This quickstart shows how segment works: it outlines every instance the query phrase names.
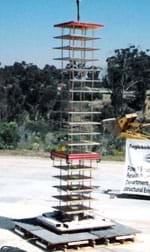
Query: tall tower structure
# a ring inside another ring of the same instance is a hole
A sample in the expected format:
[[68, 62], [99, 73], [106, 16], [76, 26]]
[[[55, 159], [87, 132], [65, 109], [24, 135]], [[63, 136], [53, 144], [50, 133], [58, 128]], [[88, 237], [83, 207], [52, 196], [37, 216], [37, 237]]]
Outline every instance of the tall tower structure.
[[[101, 158], [100, 153], [95, 151], [99, 143], [97, 140], [99, 133], [99, 126], [100, 122], [94, 120], [94, 116], [101, 112], [94, 110], [94, 101], [95, 95], [100, 92], [96, 85], [100, 82], [98, 78], [99, 70], [95, 65], [97, 59], [95, 56], [95, 52], [99, 49], [94, 46], [94, 42], [99, 38], [95, 34], [95, 30], [102, 28], [104, 26], [100, 24], [87, 23], [70, 21], [71, 22], [62, 23], [54, 25], [54, 27], [60, 29], [60, 34], [54, 38], [60, 43], [55, 49], [59, 51], [60, 55], [61, 56], [54, 59], [61, 62], [62, 82], [60, 85], [61, 89], [60, 110], [57, 114], [58, 123], [61, 134], [59, 138], [59, 145], [57, 149], [51, 152], [51, 157], [54, 161], [53, 166], [59, 170], [59, 174], [54, 177], [60, 182], [55, 187], [57, 188], [59, 193], [53, 197], [58, 200], [58, 204], [54, 207], [59, 213], [62, 219], [70, 221], [78, 220], [78, 227], [85, 219], [92, 218], [91, 214], [93, 211], [92, 202], [93, 200], [92, 193], [95, 188], [92, 174], [93, 170]], [[104, 221], [102, 223], [94, 221], [94, 226], [104, 225], [104, 226], [109, 224]], [[93, 221], [91, 225], [93, 226]]]
[[57, 148], [50, 153], [53, 160], [53, 166], [58, 172], [55, 177], [58, 182], [55, 187], [58, 191], [57, 195], [52, 195], [58, 203], [53, 207], [56, 211], [44, 213], [34, 218], [15, 221], [15, 227], [14, 231], [25, 238], [30, 239], [37, 245], [47, 250], [62, 249], [66, 251], [67, 248], [77, 248], [83, 246], [94, 246], [98, 244], [128, 240], [134, 239], [135, 230], [95, 214], [92, 203], [94, 199], [92, 194], [95, 187], [93, 180], [93, 171], [101, 159], [100, 152], [95, 150], [99, 144], [98, 138], [100, 122], [95, 120], [94, 116], [101, 112], [95, 110], [94, 101], [99, 92], [98, 83], [99, 69], [95, 65], [97, 59], [94, 53], [99, 49], [93, 44], [98, 38], [94, 32], [104, 26], [100, 24], [86, 23], [80, 22], [79, 4], [80, 0], [76, 0], [77, 4], [77, 22], [72, 21], [54, 25], [61, 33], [55, 37], [59, 44], [55, 49], [59, 52], [59, 56], [55, 59], [61, 62], [61, 67], [62, 79], [58, 86], [58, 97], [57, 110], [53, 111], [55, 122], [55, 128], [59, 129], [59, 142]]
[[22, 236], [32, 240], [35, 244], [45, 249], [59, 249], [76, 248], [87, 245], [93, 247], [98, 244], [121, 241], [134, 239], [135, 230], [95, 214], [92, 203], [94, 199], [92, 194], [95, 187], [93, 179], [93, 171], [98, 164], [101, 158], [100, 153], [96, 149], [99, 144], [98, 138], [100, 122], [95, 120], [95, 115], [101, 113], [95, 109], [94, 102], [100, 89], [98, 85], [99, 81], [98, 77], [99, 73], [99, 69], [95, 65], [97, 60], [96, 53], [98, 49], [94, 44], [98, 38], [94, 33], [104, 25], [90, 23], [80, 22], [79, 5], [79, 0], [77, 0], [78, 7], [77, 22], [71, 21], [54, 25], [60, 31], [59, 35], [55, 37], [59, 45], [55, 48], [60, 55], [55, 59], [61, 62], [61, 67], [62, 79], [58, 86], [58, 99], [57, 110], [53, 111], [55, 116], [55, 126], [59, 132], [59, 142], [57, 148], [50, 153], [53, 160], [53, 166], [58, 171], [55, 177], [58, 182], [54, 187], [58, 190], [57, 195], [53, 195], [57, 202], [53, 207], [56, 211], [44, 213], [34, 218], [15, 221], [15, 232]]

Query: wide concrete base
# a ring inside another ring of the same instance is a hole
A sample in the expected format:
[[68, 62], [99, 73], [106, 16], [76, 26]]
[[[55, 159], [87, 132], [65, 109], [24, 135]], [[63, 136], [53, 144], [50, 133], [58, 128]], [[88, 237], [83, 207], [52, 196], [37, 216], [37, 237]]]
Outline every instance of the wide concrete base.
[[61, 212], [57, 211], [54, 211], [52, 212], [45, 213], [40, 216], [37, 217], [37, 222], [38, 222], [42, 225], [51, 230], [55, 230], [53, 231], [59, 233], [82, 231], [87, 231], [92, 229], [93, 230], [110, 227], [116, 224], [110, 220], [111, 219], [105, 218], [95, 214], [93, 215], [88, 215], [80, 216], [80, 220], [78, 216], [64, 216]]
[[100, 244], [106, 244], [116, 242], [122, 243], [122, 242], [131, 240], [132, 242], [135, 236], [138, 231], [134, 229], [116, 222], [112, 222], [114, 225], [107, 227], [97, 228], [99, 229], [80, 230], [72, 232], [59, 233], [49, 227], [44, 226], [39, 222], [37, 218], [30, 218], [28, 219], [23, 219], [14, 221], [15, 226], [14, 231], [15, 232], [24, 238], [31, 240], [34, 244], [39, 246], [45, 249], [59, 249], [75, 248], [83, 246], [91, 246], [93, 247]]

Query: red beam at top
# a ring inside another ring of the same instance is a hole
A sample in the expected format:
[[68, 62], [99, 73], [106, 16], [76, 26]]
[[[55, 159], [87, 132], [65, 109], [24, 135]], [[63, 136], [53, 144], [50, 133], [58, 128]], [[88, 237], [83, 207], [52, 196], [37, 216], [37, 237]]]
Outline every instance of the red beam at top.
[[68, 28], [83, 29], [96, 29], [104, 27], [104, 25], [100, 24], [90, 23], [82, 22], [70, 21], [68, 22], [56, 24], [55, 23], [54, 27], [63, 28]]

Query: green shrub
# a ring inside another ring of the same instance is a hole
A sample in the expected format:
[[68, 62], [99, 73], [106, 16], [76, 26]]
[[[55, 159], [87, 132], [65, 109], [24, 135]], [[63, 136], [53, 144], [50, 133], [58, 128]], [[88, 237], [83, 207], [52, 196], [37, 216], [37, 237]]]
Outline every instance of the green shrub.
[[39, 137], [43, 140], [45, 139], [45, 135], [49, 132], [49, 125], [43, 121], [33, 121], [29, 120], [31, 121], [26, 122], [25, 128], [28, 132], [33, 133], [36, 135], [41, 136]]
[[109, 134], [103, 134], [101, 141], [101, 144], [100, 151], [103, 156], [111, 155], [112, 156], [120, 156], [124, 155], [125, 147], [125, 140], [121, 138], [117, 137], [110, 136]]
[[17, 122], [8, 122], [10, 123], [5, 122], [4, 123], [0, 123], [0, 149], [12, 149], [16, 148], [19, 141], [20, 137], [17, 124], [15, 123]]
[[21, 143], [19, 147], [22, 149], [24, 149], [38, 151], [43, 149], [43, 144], [41, 139], [40, 136], [35, 135], [35, 133], [31, 133], [33, 134], [28, 135], [27, 139], [22, 143]]

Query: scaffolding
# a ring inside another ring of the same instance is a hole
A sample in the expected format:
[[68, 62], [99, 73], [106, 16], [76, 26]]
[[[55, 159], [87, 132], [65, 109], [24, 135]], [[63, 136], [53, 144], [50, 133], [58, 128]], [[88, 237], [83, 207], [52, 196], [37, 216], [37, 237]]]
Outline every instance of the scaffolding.
[[[58, 202], [54, 208], [56, 211], [44, 213], [34, 218], [14, 220], [14, 231], [21, 236], [28, 240], [32, 240], [33, 244], [37, 245], [46, 250], [50, 249], [55, 250], [60, 249], [65, 251], [69, 248], [77, 248], [85, 246], [93, 246], [103, 244], [107, 244], [115, 242], [133, 241], [137, 231], [129, 227], [125, 226], [99, 215], [92, 214], [94, 210], [92, 206], [93, 197], [92, 193], [95, 188], [93, 181], [93, 171], [97, 166], [101, 157], [96, 148], [99, 144], [97, 140], [99, 133], [98, 127], [100, 123], [93, 117], [100, 112], [95, 110], [94, 104], [95, 94], [102, 93], [97, 87], [99, 70], [95, 65], [95, 53], [98, 49], [94, 47], [94, 41], [98, 39], [94, 34], [95, 30], [104, 26], [98, 24], [84, 23], [71, 21], [70, 22], [54, 25], [61, 29], [61, 35], [54, 37], [59, 40], [61, 45], [54, 49], [60, 51], [61, 56], [56, 59], [61, 61], [62, 76], [62, 81], [59, 86], [60, 88], [60, 112], [58, 109], [55, 117], [58, 121], [60, 134], [58, 148], [50, 153], [53, 160], [53, 166], [58, 172], [55, 177], [59, 183], [54, 187], [60, 192], [53, 196]], [[66, 74], [68, 78], [63, 79]]]
[[[59, 180], [59, 184], [55, 186], [60, 194], [53, 197], [58, 200], [58, 205], [54, 207], [57, 211], [58, 209], [62, 215], [68, 218], [81, 220], [87, 217], [93, 211], [92, 204], [93, 198], [92, 193], [95, 188], [93, 181], [92, 172], [96, 167], [98, 162], [101, 158], [99, 152], [95, 151], [97, 146], [100, 144], [97, 140], [99, 134], [99, 128], [100, 122], [94, 120], [94, 116], [101, 113], [94, 108], [94, 103], [95, 95], [101, 92], [97, 85], [100, 81], [98, 77], [100, 69], [94, 65], [97, 60], [94, 55], [99, 49], [94, 46], [94, 42], [100, 38], [95, 37], [94, 31], [104, 26], [100, 24], [87, 23], [70, 21], [68, 22], [54, 25], [54, 27], [59, 28], [62, 33], [54, 38], [60, 41], [60, 46], [53, 48], [59, 51], [60, 57], [54, 59], [61, 61], [62, 83], [63, 88], [61, 91], [61, 111], [57, 111], [58, 115], [57, 116], [59, 123], [60, 132], [62, 131], [63, 133], [60, 138], [58, 149], [51, 152], [51, 157], [54, 161], [53, 166], [59, 169], [59, 175], [54, 176]], [[64, 75], [68, 75], [68, 81], [64, 84]]]

